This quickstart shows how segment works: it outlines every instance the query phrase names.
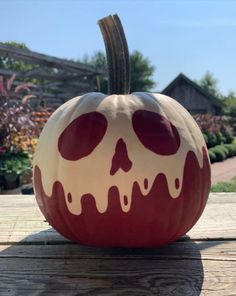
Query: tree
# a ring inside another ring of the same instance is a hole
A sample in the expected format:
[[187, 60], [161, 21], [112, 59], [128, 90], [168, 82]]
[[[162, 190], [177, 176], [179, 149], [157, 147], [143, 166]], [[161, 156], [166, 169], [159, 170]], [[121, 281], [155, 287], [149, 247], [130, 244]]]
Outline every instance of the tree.
[[236, 115], [236, 96], [235, 92], [231, 91], [230, 91], [226, 97], [225, 95], [223, 99], [225, 107], [224, 109], [224, 113], [233, 117], [235, 117]]
[[232, 117], [235, 118], [236, 114], [236, 93], [233, 91], [229, 91], [228, 95], [223, 95], [218, 89], [218, 85], [217, 87], [218, 81], [214, 77], [212, 73], [208, 72], [206, 72], [206, 73], [203, 77], [203, 78], [196, 82], [201, 86], [201, 87], [219, 99], [224, 103], [224, 107], [223, 112], [224, 114]]
[[[22, 62], [24, 61], [17, 60], [7, 57], [0, 57], [0, 68], [17, 72], [23, 72], [31, 70], [35, 68], [36, 66], [36, 65], [28, 63]], [[7, 45], [21, 49], [28, 50], [30, 49], [23, 43], [20, 43], [12, 41], [10, 42], [5, 42], [1, 44]]]
[[[139, 91], [150, 91], [156, 84], [152, 79], [152, 75], [154, 74], [155, 68], [148, 59], [143, 56], [139, 51], [135, 51], [130, 55], [131, 75], [131, 85], [130, 92]], [[87, 55], [83, 58], [81, 62], [95, 67], [101, 70], [107, 71], [107, 67], [106, 56], [102, 51], [97, 51], [91, 58]], [[100, 79], [101, 88], [101, 92], [107, 93], [108, 85], [108, 78], [105, 76]]]
[[234, 134], [236, 134], [236, 93], [232, 91], [230, 91], [227, 96], [224, 96], [224, 114], [230, 117], [230, 124], [234, 131]]
[[217, 78], [216, 80], [211, 72], [206, 72], [202, 79], [200, 79], [197, 83], [204, 89], [209, 93], [216, 97], [221, 98], [221, 96], [218, 90], [217, 84], [218, 84]]
[[[4, 69], [9, 70], [13, 72], [21, 72], [23, 73], [34, 69], [38, 67], [38, 65], [31, 63], [26, 62], [12, 58], [7, 57], [1, 57], [0, 55], [0, 69]], [[23, 78], [17, 76], [17, 81], [24, 82], [31, 82], [35, 84], [42, 84], [45, 80], [28, 77]], [[10, 42], [2, 42], [2, 44], [7, 45], [21, 49], [28, 50], [29, 50], [25, 43], [20, 43], [12, 41]]]
[[[107, 68], [106, 57], [104, 53], [100, 51], [98, 51], [91, 57], [90, 57], [87, 55], [84, 56], [81, 62], [85, 64], [90, 65], [105, 72], [107, 71]], [[107, 76], [100, 76], [100, 91], [103, 93], [107, 93], [108, 85], [108, 80]]]
[[155, 69], [156, 68], [152, 65], [151, 64], [147, 57], [146, 59], [139, 51], [135, 51], [131, 54], [130, 58], [131, 68], [131, 92], [138, 91], [150, 91], [156, 84], [151, 78], [154, 73]]

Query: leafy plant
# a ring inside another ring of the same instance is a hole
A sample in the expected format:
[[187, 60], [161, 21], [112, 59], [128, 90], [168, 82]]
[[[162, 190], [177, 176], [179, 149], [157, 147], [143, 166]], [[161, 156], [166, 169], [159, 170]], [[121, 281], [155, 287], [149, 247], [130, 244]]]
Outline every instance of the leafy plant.
[[211, 162], [212, 163], [225, 160], [226, 158], [236, 156], [236, 144], [234, 143], [230, 144], [226, 144], [218, 145], [213, 147], [208, 150]]
[[[0, 75], [0, 96], [3, 101], [8, 101], [11, 99], [15, 100], [18, 98], [20, 98], [23, 105], [26, 105], [29, 99], [33, 98], [37, 97], [36, 96], [32, 94], [28, 94], [31, 92], [31, 88], [34, 88], [35, 86], [32, 82], [22, 83], [14, 87], [13, 83], [14, 83], [17, 74], [13, 74], [9, 79], [4, 79], [4, 77]], [[22, 98], [22, 94], [26, 94], [23, 96]]]
[[220, 182], [216, 184], [211, 187], [211, 192], [236, 192], [236, 177], [231, 180], [232, 181], [226, 182]]
[[222, 161], [226, 159], [227, 155], [224, 149], [223, 148], [223, 144], [222, 147], [220, 145], [218, 146], [213, 147], [211, 151], [213, 151], [215, 155], [216, 159], [216, 161]]
[[0, 152], [7, 151], [15, 154], [24, 150], [32, 154], [34, 150], [36, 140], [39, 135], [39, 129], [31, 119], [31, 110], [28, 102], [30, 98], [35, 97], [30, 91], [33, 86], [32, 83], [26, 83], [20, 84], [15, 87], [12, 86], [16, 76], [12, 75], [11, 79], [5, 79], [2, 77], [0, 77], [0, 119], [1, 117], [0, 126]]
[[216, 158], [217, 160], [215, 152], [211, 150], [208, 151], [211, 163], [212, 163], [216, 162]]
[[226, 143], [228, 144], [232, 143], [232, 142], [234, 138], [233, 134], [233, 130], [230, 124], [230, 118], [225, 116], [216, 116], [209, 114], [198, 114], [194, 116], [194, 117], [204, 135], [207, 140], [206, 142], [208, 148], [214, 147], [214, 146]]
[[225, 147], [228, 151], [228, 156], [231, 157], [235, 156], [236, 154], [236, 145], [234, 144], [225, 144]]
[[14, 74], [9, 80], [0, 76], [0, 119], [1, 117], [0, 126], [0, 179], [3, 180], [5, 189], [5, 181], [15, 181], [19, 176], [20, 174], [30, 171], [32, 166], [31, 159], [36, 145], [40, 130], [37, 126], [31, 119], [31, 109], [28, 101], [35, 96], [31, 92], [31, 88], [34, 87], [32, 83], [22, 83], [15, 86], [14, 82], [16, 77]]
[[24, 154], [23, 152], [18, 154], [5, 153], [5, 154], [1, 156], [0, 161], [0, 175], [5, 176], [8, 174], [15, 175], [19, 175], [24, 172], [28, 171], [31, 167], [31, 164], [30, 159], [29, 159], [27, 154]]

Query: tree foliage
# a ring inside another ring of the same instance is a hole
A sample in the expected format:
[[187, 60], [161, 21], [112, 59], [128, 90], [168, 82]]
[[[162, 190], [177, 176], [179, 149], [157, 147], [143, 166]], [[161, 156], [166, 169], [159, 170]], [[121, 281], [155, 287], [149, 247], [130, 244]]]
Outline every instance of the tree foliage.
[[227, 96], [225, 96], [224, 95], [223, 100], [225, 107], [224, 109], [225, 113], [225, 114], [229, 115], [235, 118], [236, 118], [236, 93], [232, 91], [230, 91]]
[[[7, 57], [1, 57], [0, 55], [0, 68], [3, 69], [12, 71], [14, 73], [21, 72], [23, 73], [34, 69], [38, 67], [39, 66], [33, 63], [29, 63], [11, 58]], [[44, 80], [30, 77], [26, 77], [22, 78], [17, 76], [17, 81], [24, 82], [31, 82], [35, 84], [41, 84], [45, 81]], [[5, 42], [1, 44], [8, 45], [21, 49], [28, 50], [29, 50], [25, 43], [20, 43], [12, 41], [8, 42]]]
[[204, 76], [198, 81], [198, 84], [209, 93], [216, 97], [220, 97], [220, 96], [217, 84], [218, 84], [218, 80], [214, 78], [213, 74], [209, 72], [206, 72]]
[[150, 62], [148, 58], [145, 58], [139, 51], [135, 51], [130, 55], [131, 73], [131, 92], [138, 91], [149, 91], [155, 86], [155, 82], [152, 79], [153, 73], [154, 75], [155, 68]]
[[[87, 55], [86, 54], [80, 62], [95, 67], [96, 69], [103, 70], [105, 73], [107, 70], [107, 66], [106, 57], [104, 53], [100, 51], [98, 51], [91, 57], [90, 57]], [[108, 80], [107, 76], [100, 76], [100, 91], [103, 93], [107, 93], [108, 85]]]
[[[139, 91], [149, 91], [157, 84], [153, 81], [152, 77], [156, 68], [151, 64], [147, 57], [146, 59], [139, 51], [135, 51], [130, 55], [131, 73], [131, 87], [130, 92]], [[101, 70], [107, 71], [107, 67], [106, 56], [104, 52], [98, 51], [91, 58], [87, 55], [83, 58], [81, 62], [95, 67]], [[100, 80], [101, 88], [101, 92], [107, 93], [108, 85], [108, 76], [103, 76]]]
[[[12, 58], [6, 57], [0, 57], [0, 68], [17, 72], [23, 72], [31, 70], [35, 68], [36, 66], [36, 65], [28, 63], [23, 62], [25, 61], [16, 60]], [[5, 45], [11, 45], [9, 46], [15, 47], [20, 49], [29, 50], [29, 49], [24, 43], [20, 43], [12, 41], [11, 42], [7, 42], [1, 43]]]
[[224, 104], [224, 114], [228, 115], [234, 118], [236, 118], [236, 93], [232, 91], [229, 91], [228, 95], [224, 95], [219, 91], [218, 86], [218, 80], [214, 77], [212, 73], [208, 72], [206, 72], [204, 76], [198, 81], [197, 82], [201, 87], [214, 96], [221, 100]]

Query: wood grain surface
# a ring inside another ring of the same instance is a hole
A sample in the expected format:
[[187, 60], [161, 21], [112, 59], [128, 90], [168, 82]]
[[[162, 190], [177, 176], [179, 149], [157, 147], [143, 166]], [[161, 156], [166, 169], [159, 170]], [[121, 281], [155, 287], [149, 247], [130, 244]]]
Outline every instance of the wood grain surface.
[[33, 196], [0, 196], [1, 201], [0, 214], [0, 295], [117, 295], [223, 295], [236, 295], [236, 194], [211, 194], [206, 208], [200, 220], [188, 234], [177, 242], [173, 244], [156, 249], [126, 249], [118, 248], [108, 249], [93, 248], [74, 244], [61, 236], [46, 223], [38, 208]]

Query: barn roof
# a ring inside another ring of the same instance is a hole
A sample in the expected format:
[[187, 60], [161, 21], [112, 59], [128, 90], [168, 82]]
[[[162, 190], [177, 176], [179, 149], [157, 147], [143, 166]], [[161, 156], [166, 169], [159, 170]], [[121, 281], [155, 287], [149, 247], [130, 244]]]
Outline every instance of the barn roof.
[[181, 73], [166, 87], [165, 87], [161, 93], [166, 94], [168, 94], [180, 81], [184, 81], [186, 83], [190, 85], [208, 99], [212, 102], [212, 104], [218, 107], [222, 108], [224, 105], [219, 99], [208, 92], [200, 86], [195, 82], [191, 80], [186, 76], [182, 73]]

